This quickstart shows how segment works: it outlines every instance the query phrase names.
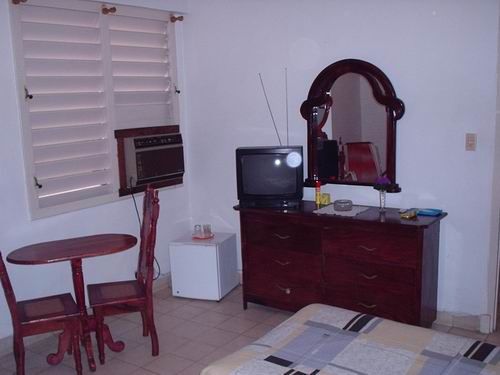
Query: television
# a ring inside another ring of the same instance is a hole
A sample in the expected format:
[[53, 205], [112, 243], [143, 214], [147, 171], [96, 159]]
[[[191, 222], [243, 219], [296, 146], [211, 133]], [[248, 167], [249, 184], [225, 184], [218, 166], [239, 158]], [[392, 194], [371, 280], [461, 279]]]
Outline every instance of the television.
[[236, 149], [237, 190], [240, 207], [276, 207], [280, 208], [297, 207], [303, 196], [303, 160], [302, 146], [264, 146], [262, 147], [241, 147]]

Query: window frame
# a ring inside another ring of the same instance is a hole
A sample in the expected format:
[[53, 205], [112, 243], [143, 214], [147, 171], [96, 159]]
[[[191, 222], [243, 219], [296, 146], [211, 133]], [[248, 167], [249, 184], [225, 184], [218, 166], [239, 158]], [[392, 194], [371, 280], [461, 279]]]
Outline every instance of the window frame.
[[[40, 207], [34, 178], [35, 174], [35, 162], [29, 106], [25, 104], [25, 88], [26, 74], [24, 60], [21, 22], [20, 17], [20, 6], [9, 1], [9, 11], [14, 59], [18, 105], [21, 129], [26, 193], [31, 219], [37, 219], [97, 206], [128, 198], [119, 196], [119, 168], [117, 154], [117, 143], [114, 137], [114, 131], [124, 129], [115, 123], [115, 108], [111, 66], [109, 29], [104, 25], [108, 22], [99, 23], [99, 34], [107, 39], [100, 40], [101, 52], [108, 48], [107, 54], [102, 56], [103, 71], [106, 120], [106, 132], [108, 152], [110, 160], [111, 186], [111, 193], [59, 204], [47, 207]], [[167, 123], [158, 125], [178, 125], [180, 116], [179, 99], [176, 93], [178, 79], [177, 72], [176, 34], [174, 25], [167, 17], [170, 11], [138, 7], [129, 5], [105, 3], [108, 8], [114, 6], [120, 9], [120, 15], [151, 19], [156, 19], [167, 22], [168, 58], [169, 64], [167, 68], [172, 82], [171, 94], [173, 118], [175, 118], [175, 123]], [[100, 17], [111, 17], [101, 13], [101, 7], [105, 4], [88, 0], [28, 0], [30, 5], [35, 5], [73, 10], [97, 12]], [[163, 14], [163, 18], [157, 16]]]

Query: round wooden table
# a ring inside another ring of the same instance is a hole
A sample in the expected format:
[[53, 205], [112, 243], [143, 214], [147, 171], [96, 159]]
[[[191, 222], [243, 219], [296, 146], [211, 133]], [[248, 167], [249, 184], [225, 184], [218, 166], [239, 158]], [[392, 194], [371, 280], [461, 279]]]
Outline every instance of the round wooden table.
[[[85, 301], [85, 287], [82, 266], [82, 259], [116, 253], [132, 248], [137, 244], [137, 238], [127, 234], [102, 234], [40, 243], [26, 246], [11, 252], [6, 258], [8, 262], [20, 265], [30, 265], [47, 264], [65, 261], [70, 261], [76, 302], [79, 309], [82, 328], [82, 342], [86, 351], [90, 369], [95, 372], [96, 366], [93, 355], [90, 332], [95, 329], [95, 322], [92, 316], [88, 316]], [[109, 328], [105, 326], [105, 342], [111, 350], [118, 351], [123, 350], [123, 343], [113, 341]], [[63, 360], [64, 351], [58, 352], [51, 364], [56, 364]]]

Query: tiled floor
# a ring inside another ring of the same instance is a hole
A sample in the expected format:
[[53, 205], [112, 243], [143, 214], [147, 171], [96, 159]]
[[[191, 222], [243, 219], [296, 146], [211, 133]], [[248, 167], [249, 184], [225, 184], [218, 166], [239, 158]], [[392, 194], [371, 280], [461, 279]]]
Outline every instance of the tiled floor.
[[[106, 365], [97, 365], [97, 371], [93, 374], [124, 375], [162, 374], [197, 375], [206, 365], [250, 343], [289, 317], [290, 313], [251, 304], [247, 310], [243, 310], [241, 300], [241, 288], [237, 288], [220, 302], [199, 301], [172, 297], [168, 290], [156, 292], [155, 303], [156, 314], [155, 319], [160, 341], [160, 356], [152, 357], [149, 337], [143, 338], [140, 314], [131, 314], [107, 320], [115, 339], [123, 340], [126, 344], [125, 350], [118, 354], [106, 349]], [[27, 347], [26, 359], [27, 375], [36, 374], [75, 375], [72, 356], [66, 356], [62, 364], [53, 367], [47, 364], [45, 358], [49, 351], [55, 351], [58, 337], [52, 336]], [[489, 341], [500, 346], [500, 332], [488, 335], [437, 325], [434, 329]], [[13, 355], [9, 354], [0, 359], [0, 374], [15, 374], [15, 364]], [[84, 374], [91, 374], [85, 360], [86, 358], [82, 350], [82, 358], [84, 362]], [[93, 350], [97, 358], [97, 349]]]
[[[164, 374], [197, 375], [208, 364], [248, 344], [289, 317], [291, 313], [251, 304], [245, 312], [242, 307], [241, 288], [237, 288], [219, 302], [193, 300], [173, 297], [167, 288], [155, 294], [155, 320], [160, 342], [160, 356], [151, 357], [150, 337], [142, 337], [141, 319], [139, 314], [130, 314], [106, 319], [114, 338], [126, 342], [126, 349], [120, 353], [114, 353], [106, 348], [106, 365], [97, 364], [97, 371], [92, 374], [121, 375]], [[75, 375], [72, 356], [66, 355], [64, 361], [58, 366], [49, 366], [45, 360], [47, 353], [56, 351], [57, 343], [57, 336], [53, 336], [26, 347], [26, 375], [34, 374]], [[15, 364], [13, 355], [9, 354], [0, 359], [0, 375], [15, 374]], [[82, 349], [83, 370], [85, 374], [91, 374], [88, 368], [85, 355]], [[94, 353], [97, 361], [97, 348]]]

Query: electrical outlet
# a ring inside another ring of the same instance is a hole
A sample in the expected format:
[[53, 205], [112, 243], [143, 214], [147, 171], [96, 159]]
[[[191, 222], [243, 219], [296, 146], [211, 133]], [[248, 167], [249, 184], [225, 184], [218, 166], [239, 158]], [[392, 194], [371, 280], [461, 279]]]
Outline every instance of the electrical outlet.
[[465, 138], [465, 150], [468, 151], [476, 151], [477, 141], [477, 134], [475, 133], [466, 133]]

